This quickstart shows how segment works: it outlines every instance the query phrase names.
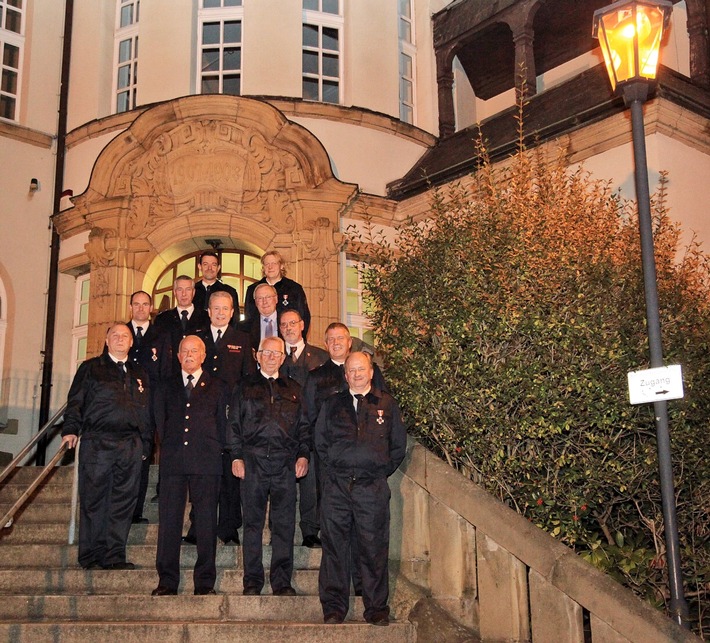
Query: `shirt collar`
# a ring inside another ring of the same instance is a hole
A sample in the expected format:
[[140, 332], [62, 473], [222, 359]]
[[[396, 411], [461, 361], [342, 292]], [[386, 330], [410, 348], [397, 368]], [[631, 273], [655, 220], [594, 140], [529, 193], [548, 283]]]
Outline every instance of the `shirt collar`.
[[185, 308], [180, 307], [176, 307], [179, 317], [184, 309], [188, 312], [188, 317], [191, 317], [194, 311], [194, 304], [189, 304], [191, 305]]
[[[201, 377], [202, 373], [202, 368], [200, 368], [192, 374], [193, 378], [192, 382], [195, 387]], [[182, 377], [184, 386], [187, 386], [188, 380], [187, 378], [188, 374], [183, 370], [181, 370]]]

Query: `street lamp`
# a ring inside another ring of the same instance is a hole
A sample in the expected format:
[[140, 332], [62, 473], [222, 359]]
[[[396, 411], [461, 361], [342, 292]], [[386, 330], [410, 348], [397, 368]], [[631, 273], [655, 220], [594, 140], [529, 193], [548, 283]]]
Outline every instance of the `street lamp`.
[[[663, 30], [667, 27], [673, 4], [667, 0], [622, 0], [594, 12], [593, 36], [599, 40], [613, 90], [621, 90], [625, 105], [631, 110], [636, 189], [638, 206], [647, 325], [651, 368], [663, 367], [663, 361], [657, 283], [651, 215], [643, 113], [642, 105], [655, 82]], [[667, 401], [654, 401], [655, 421], [670, 593], [670, 614], [679, 624], [688, 627], [688, 609], [683, 590], [668, 423]]]

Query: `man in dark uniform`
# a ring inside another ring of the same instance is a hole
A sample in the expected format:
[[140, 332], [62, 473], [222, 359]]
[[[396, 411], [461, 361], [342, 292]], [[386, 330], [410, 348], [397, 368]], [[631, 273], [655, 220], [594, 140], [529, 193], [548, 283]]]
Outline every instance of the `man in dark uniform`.
[[[211, 326], [201, 335], [206, 347], [207, 356], [204, 367], [212, 376], [224, 381], [230, 394], [242, 379], [256, 372], [256, 364], [253, 357], [250, 339], [247, 334], [229, 325], [235, 311], [232, 305], [232, 299], [227, 292], [217, 291], [210, 296], [208, 311]], [[226, 449], [223, 455], [223, 478], [220, 491], [217, 535], [226, 544], [239, 544], [239, 535], [237, 530], [242, 526], [242, 515], [240, 499], [240, 481], [232, 473], [231, 455]], [[185, 537], [190, 542], [191, 532]]]
[[322, 555], [319, 577], [319, 594], [326, 624], [342, 623], [348, 611], [351, 560], [349, 548], [353, 531], [358, 545], [365, 620], [374, 625], [389, 625], [388, 593], [389, 513], [390, 492], [387, 479], [399, 466], [406, 452], [406, 434], [396, 402], [390, 395], [372, 386], [373, 368], [369, 355], [356, 351], [347, 358], [344, 371], [349, 388], [325, 400], [317, 421], [314, 442], [321, 469], [322, 485], [321, 515]]
[[273, 250], [264, 254], [261, 258], [263, 277], [260, 281], [250, 285], [245, 296], [245, 319], [249, 320], [258, 315], [254, 299], [254, 291], [259, 284], [269, 284], [275, 288], [277, 295], [277, 309], [279, 315], [287, 310], [297, 310], [304, 322], [304, 337], [306, 337], [309, 329], [311, 316], [305, 293], [301, 285], [295, 281], [286, 277], [285, 263], [280, 253]]
[[253, 291], [253, 299], [257, 309], [258, 314], [249, 319], [246, 319], [240, 323], [240, 329], [249, 335], [253, 347], [258, 347], [263, 339], [269, 337], [278, 336], [277, 294], [275, 288], [265, 283], [259, 283]]
[[[287, 310], [281, 314], [279, 321], [279, 329], [286, 345], [286, 356], [280, 370], [281, 377], [290, 377], [295, 380], [303, 387], [309, 373], [329, 359], [329, 354], [324, 350], [306, 343], [303, 336], [304, 324], [298, 310]], [[298, 480], [300, 524], [303, 541], [301, 545], [312, 548], [318, 548], [321, 544], [319, 535], [318, 499], [316, 481], [316, 470], [314, 458], [310, 457], [308, 474]]]
[[215, 292], [226, 292], [231, 296], [233, 308], [236, 313], [230, 324], [236, 327], [239, 319], [239, 297], [237, 291], [231, 286], [221, 281], [218, 277], [221, 269], [218, 254], [213, 251], [206, 251], [201, 254], [199, 262], [202, 278], [194, 283], [195, 290], [193, 303], [199, 309], [207, 311], [209, 306], [210, 295]]
[[284, 343], [279, 337], [263, 339], [257, 353], [260, 372], [242, 381], [235, 390], [230, 407], [228, 438], [233, 461], [233, 474], [241, 480], [244, 520], [243, 554], [244, 570], [244, 595], [259, 595], [264, 585], [264, 570], [262, 562], [262, 537], [268, 500], [270, 507], [272, 555], [269, 579], [273, 594], [277, 596], [292, 596], [296, 593], [291, 584], [293, 569], [293, 542], [295, 526], [296, 479], [307, 474], [310, 448], [310, 434], [302, 414], [299, 385], [293, 380], [279, 377], [278, 372], [284, 358]]
[[80, 510], [78, 562], [84, 569], [134, 569], [134, 565], [126, 560], [126, 545], [138, 493], [142, 457], [147, 457], [150, 449], [152, 430], [149, 411], [149, 379], [141, 366], [128, 359], [132, 341], [131, 331], [124, 323], [116, 323], [109, 328], [106, 340], [107, 350], [102, 355], [85, 361], [79, 368], [69, 390], [61, 442], [74, 449], [80, 435], [82, 439], [79, 460], [79, 486]]
[[194, 570], [194, 594], [215, 594], [217, 507], [220, 483], [222, 475], [222, 453], [225, 445], [226, 409], [229, 395], [225, 383], [202, 370], [205, 354], [205, 345], [199, 337], [189, 335], [180, 343], [178, 355], [182, 372], [160, 385], [155, 402], [156, 427], [162, 444], [160, 475], [161, 489], [159, 501], [159, 525], [156, 567], [159, 574], [159, 584], [152, 595], [177, 595], [180, 577], [180, 553], [182, 528], [188, 491], [195, 515], [197, 558]]
[[[150, 322], [150, 315], [153, 309], [151, 296], [144, 291], [137, 291], [130, 296], [131, 321], [127, 324], [132, 334], [133, 342], [129, 354], [129, 360], [140, 365], [147, 373], [149, 378], [152, 402], [158, 386], [162, 380], [170, 371], [170, 351], [167, 347], [165, 336], [157, 331], [155, 325]], [[144, 524], [150, 521], [142, 516], [148, 485], [151, 459], [152, 454], [143, 460], [141, 478], [137, 501], [132, 520], [133, 524]]]
[[166, 334], [171, 353], [172, 373], [180, 373], [180, 365], [177, 357], [179, 345], [183, 338], [190, 334], [198, 334], [208, 327], [209, 321], [207, 313], [201, 308], [194, 306], [193, 301], [195, 292], [193, 279], [185, 275], [180, 275], [175, 279], [173, 289], [174, 296], [177, 303], [176, 307], [162, 312], [155, 318], [155, 325], [158, 332]]

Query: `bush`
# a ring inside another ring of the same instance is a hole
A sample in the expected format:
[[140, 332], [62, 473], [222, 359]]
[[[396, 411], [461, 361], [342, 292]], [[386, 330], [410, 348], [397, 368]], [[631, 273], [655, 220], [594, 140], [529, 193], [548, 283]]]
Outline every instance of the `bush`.
[[[668, 599], [653, 406], [629, 406], [626, 372], [649, 367], [638, 228], [633, 204], [622, 202], [607, 183], [592, 179], [583, 169], [569, 170], [562, 157], [550, 164], [538, 153], [521, 149], [504, 168], [491, 167], [481, 146], [482, 165], [468, 181], [433, 190], [430, 217], [401, 227], [393, 248], [371, 226], [350, 240], [367, 254], [362, 272], [377, 344], [387, 366], [387, 376], [414, 434], [451, 464], [592, 562], [659, 606]], [[678, 254], [679, 230], [665, 209], [665, 175], [652, 202], [665, 362], [683, 364], [685, 400], [668, 403], [686, 595], [693, 603], [693, 618], [699, 623], [710, 585], [709, 420], [710, 273], [708, 260], [695, 243]]]

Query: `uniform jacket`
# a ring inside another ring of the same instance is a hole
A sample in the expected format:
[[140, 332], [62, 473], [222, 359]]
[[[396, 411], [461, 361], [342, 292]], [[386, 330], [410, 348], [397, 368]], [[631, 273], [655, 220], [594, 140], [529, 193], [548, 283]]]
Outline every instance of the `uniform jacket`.
[[156, 317], [155, 322], [156, 330], [166, 336], [168, 345], [171, 355], [171, 374], [179, 374], [181, 370], [177, 356], [180, 343], [185, 336], [190, 335], [200, 335], [210, 324], [209, 318], [206, 312], [194, 304], [194, 308], [193, 313], [188, 320], [186, 331], [183, 332], [181, 319], [176, 307], [162, 312]]
[[237, 292], [233, 287], [218, 280], [209, 286], [205, 285], [201, 279], [195, 283], [195, 292], [193, 300], [193, 305], [200, 310], [208, 310], [209, 297], [212, 293], [220, 291], [228, 292], [232, 297], [234, 312], [230, 325], [235, 327], [239, 319], [239, 297]]
[[[279, 315], [287, 310], [295, 310], [299, 312], [304, 322], [304, 328], [303, 335], [306, 336], [310, 325], [310, 321], [311, 317], [305, 293], [301, 285], [293, 280], [283, 276], [279, 281], [274, 284], [278, 297], [277, 306], [277, 312]], [[251, 284], [248, 288], [245, 297], [245, 319], [250, 320], [255, 317], [259, 316], [254, 299], [254, 292], [257, 286], [267, 282], [265, 277], [258, 282]]]
[[260, 459], [270, 459], [280, 465], [294, 463], [298, 457], [309, 458], [310, 446], [310, 434], [308, 425], [302, 413], [301, 398], [301, 388], [297, 382], [279, 377], [270, 383], [261, 373], [256, 373], [243, 380], [235, 389], [230, 407], [228, 439], [229, 449], [233, 459], [244, 459], [245, 454], [256, 456]]
[[148, 373], [152, 392], [156, 392], [158, 384], [171, 372], [171, 351], [165, 334], [159, 333], [154, 323], [150, 323], [141, 340], [137, 343], [133, 322], [125, 322], [133, 337], [133, 344], [129, 352], [129, 359], [133, 362], [139, 364]]
[[188, 400], [181, 373], [173, 376], [161, 384], [156, 395], [155, 410], [156, 428], [161, 441], [160, 468], [162, 475], [181, 475], [185, 474], [222, 475], [222, 452], [224, 448], [229, 394], [225, 383], [211, 376], [203, 369], [202, 375], [194, 387]]
[[287, 378], [289, 377], [297, 381], [302, 387], [304, 386], [309, 372], [324, 364], [329, 358], [328, 352], [322, 349], [306, 343], [296, 362], [294, 363], [288, 353], [288, 345], [285, 347], [287, 352], [285, 361], [280, 370], [280, 375]]
[[371, 479], [387, 477], [395, 471], [404, 458], [406, 450], [406, 433], [396, 401], [388, 394], [374, 388], [360, 401], [357, 415], [354, 408], [353, 397], [347, 389], [336, 394], [325, 401], [317, 420], [314, 438], [315, 449], [322, 472], [327, 476], [345, 476], [355, 479]]
[[227, 384], [230, 395], [235, 385], [245, 377], [256, 372], [256, 363], [253, 356], [251, 341], [249, 335], [240, 330], [227, 326], [218, 345], [214, 343], [211, 329], [208, 325], [208, 329], [200, 334], [206, 346], [206, 358], [202, 368], [208, 370], [212, 376], [222, 380]]
[[88, 360], [81, 364], [74, 378], [68, 394], [67, 405], [64, 415], [63, 436], [70, 435], [90, 436], [96, 434], [112, 434], [118, 437], [127, 437], [139, 433], [143, 441], [145, 454], [149, 452], [152, 436], [152, 427], [149, 410], [150, 387], [146, 371], [139, 365], [127, 359], [125, 374], [106, 352], [99, 356]]

